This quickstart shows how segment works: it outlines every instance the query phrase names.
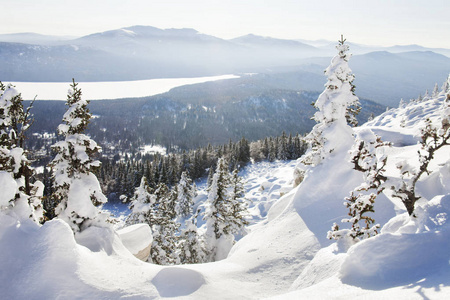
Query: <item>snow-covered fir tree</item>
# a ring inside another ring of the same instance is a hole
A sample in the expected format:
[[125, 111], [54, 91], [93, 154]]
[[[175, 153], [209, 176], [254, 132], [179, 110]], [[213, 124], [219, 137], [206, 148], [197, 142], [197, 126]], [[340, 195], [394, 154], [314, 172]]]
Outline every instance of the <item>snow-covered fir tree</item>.
[[178, 185], [176, 187], [177, 191], [177, 195], [175, 207], [175, 211], [178, 218], [185, 219], [191, 216], [193, 212], [193, 206], [194, 202], [193, 202], [196, 195], [196, 188], [193, 184], [186, 171], [184, 171], [181, 175]]
[[179, 256], [181, 264], [194, 264], [206, 262], [207, 256], [205, 247], [205, 243], [202, 237], [198, 234], [196, 221], [198, 216], [198, 212], [188, 220], [185, 221], [185, 225], [183, 229], [180, 234], [178, 247], [179, 249]]
[[177, 250], [177, 238], [176, 234], [180, 226], [174, 219], [175, 215], [174, 208], [171, 204], [171, 197], [173, 197], [167, 186], [163, 182], [157, 186], [154, 194], [155, 196], [155, 201], [152, 207], [152, 214], [154, 217], [154, 221], [151, 225], [153, 239], [149, 261], [156, 264], [165, 265], [179, 264], [180, 262]]
[[450, 74], [447, 78], [447, 80], [445, 80], [441, 88], [441, 90], [439, 94], [439, 96], [448, 94], [449, 92], [450, 94]]
[[207, 182], [207, 189], [208, 191], [212, 183], [214, 175], [214, 168], [211, 166], [208, 171]]
[[439, 94], [439, 88], [437, 83], [436, 83], [433, 90], [432, 95], [432, 97], [437, 97]]
[[246, 218], [247, 210], [247, 206], [243, 198], [245, 194], [244, 184], [241, 175], [240, 177], [236, 168], [230, 176], [229, 191], [229, 203], [231, 216], [229, 217], [229, 221], [227, 231], [233, 234], [245, 234], [245, 226], [249, 224]]
[[155, 202], [155, 196], [151, 193], [151, 189], [148, 184], [146, 177], [142, 177], [141, 182], [138, 188], [136, 188], [134, 195], [131, 200], [130, 207], [131, 212], [126, 221], [126, 223], [130, 225], [138, 223], [146, 223], [151, 226], [154, 222], [155, 216], [154, 217], [153, 205]]
[[206, 222], [206, 228], [205, 237], [209, 254], [209, 261], [217, 261], [218, 244], [218, 240], [222, 238], [226, 235], [229, 237], [229, 233], [224, 232], [226, 225], [226, 217], [229, 212], [229, 207], [227, 202], [228, 196], [228, 187], [229, 181], [228, 166], [224, 158], [220, 158], [217, 163], [217, 166], [210, 185], [207, 200], [205, 204], [205, 210], [203, 218]]
[[246, 224], [243, 217], [245, 208], [241, 203], [242, 199], [240, 199], [241, 194], [239, 180], [234, 182], [234, 191], [229, 190], [232, 182], [228, 169], [228, 166], [224, 158], [220, 158], [218, 162], [208, 194], [208, 198], [205, 204], [205, 210], [203, 218], [206, 222], [205, 240], [206, 240], [209, 257], [209, 261], [215, 261], [225, 258], [234, 242], [234, 238], [233, 233], [237, 232], [242, 226]]
[[43, 190], [44, 186], [41, 182], [37, 181], [32, 184], [30, 180], [34, 172], [27, 157], [27, 154], [24, 148], [25, 133], [31, 124], [30, 115], [31, 104], [27, 110], [24, 110], [21, 94], [11, 85], [5, 86], [0, 81], [0, 176], [1, 180], [4, 184], [0, 199], [0, 211], [7, 211], [7, 213], [12, 213], [19, 218], [30, 218], [37, 222], [41, 222], [43, 218], [42, 201]]
[[54, 172], [54, 182], [52, 198], [55, 208], [55, 214], [58, 218], [67, 222], [75, 233], [79, 232], [93, 225], [100, 226], [107, 226], [106, 216], [100, 212], [97, 206], [107, 201], [101, 190], [99, 182], [93, 171], [100, 166], [100, 162], [93, 157], [100, 151], [100, 147], [88, 136], [83, 133], [87, 127], [91, 116], [87, 107], [89, 101], [81, 99], [82, 92], [77, 83], [73, 80], [67, 98], [67, 110], [63, 117], [63, 123], [58, 126], [58, 133], [63, 139], [51, 147], [57, 155], [50, 164]]
[[348, 62], [351, 56], [348, 52], [349, 48], [342, 36], [341, 39], [336, 47], [339, 53], [334, 57], [325, 72], [328, 78], [325, 89], [318, 98], [314, 105], [318, 109], [313, 118], [317, 123], [309, 134], [305, 138], [311, 145], [310, 149], [300, 161], [305, 165], [316, 165], [334, 152], [339, 152], [342, 147], [353, 143], [352, 130], [348, 123], [354, 123], [354, 115], [359, 109], [359, 101], [354, 92], [354, 87], [353, 83], [354, 77], [348, 65]]

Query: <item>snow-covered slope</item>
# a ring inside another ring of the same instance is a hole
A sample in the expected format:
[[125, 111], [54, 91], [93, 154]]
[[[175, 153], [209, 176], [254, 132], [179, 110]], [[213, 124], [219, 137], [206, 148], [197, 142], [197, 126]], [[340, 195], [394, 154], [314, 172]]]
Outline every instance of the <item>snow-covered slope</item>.
[[[63, 221], [53, 220], [40, 227], [30, 221], [20, 221], [10, 216], [0, 215], [0, 294], [7, 299], [119, 299], [123, 298], [142, 299], [177, 297], [188, 299], [255, 299], [272, 297], [282, 299], [346, 299], [350, 298], [379, 299], [385, 298], [406, 299], [444, 299], [450, 297], [449, 241], [450, 237], [450, 145], [437, 151], [429, 169], [433, 172], [420, 178], [416, 192], [422, 197], [416, 210], [417, 218], [411, 218], [405, 212], [403, 205], [393, 198], [388, 189], [376, 198], [374, 219], [382, 226], [381, 234], [357, 243], [345, 251], [335, 243], [327, 239], [326, 235], [332, 224], [346, 216], [347, 210], [343, 204], [350, 191], [362, 183], [363, 177], [349, 162], [348, 149], [344, 149], [313, 169], [298, 187], [292, 188], [293, 173], [296, 162], [277, 162], [273, 165], [262, 163], [251, 165], [242, 173], [246, 180], [247, 198], [253, 201], [251, 212], [253, 224], [248, 234], [235, 244], [226, 260], [205, 264], [163, 267], [139, 261], [123, 245], [115, 232], [109, 229], [90, 228], [75, 240], [69, 227]], [[444, 95], [437, 99], [429, 99], [397, 109], [392, 109], [356, 130], [370, 130], [381, 136], [383, 141], [393, 141], [393, 146], [387, 149], [388, 161], [386, 174], [394, 179], [400, 176], [396, 164], [406, 159], [413, 165], [418, 161], [417, 152], [420, 129], [428, 117], [436, 125], [442, 118]]]

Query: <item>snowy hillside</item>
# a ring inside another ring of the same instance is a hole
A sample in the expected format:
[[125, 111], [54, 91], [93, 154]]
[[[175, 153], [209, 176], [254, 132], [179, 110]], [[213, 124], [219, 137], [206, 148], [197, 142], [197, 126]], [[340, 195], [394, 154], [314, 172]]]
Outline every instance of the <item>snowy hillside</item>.
[[[243, 220], [242, 185], [236, 170], [231, 176], [224, 157], [218, 158], [216, 171], [209, 179], [209, 191], [202, 190], [197, 194], [184, 171], [177, 186], [177, 198], [167, 196], [160, 184], [151, 195], [145, 177], [131, 199], [132, 217], [127, 225], [146, 221], [153, 226], [140, 225], [115, 232], [118, 224], [94, 206], [106, 201], [92, 167], [100, 165], [91, 155], [99, 151], [98, 144], [82, 133], [91, 117], [75, 81], [68, 98], [69, 107], [58, 130], [62, 138], [53, 148], [57, 154], [51, 164], [55, 173], [52, 197], [56, 198], [53, 218], [40, 226], [37, 221], [42, 213], [40, 198], [44, 185], [39, 182], [26, 182], [27, 160], [22, 148], [13, 143], [17, 138], [14, 116], [18, 92], [11, 87], [1, 87], [0, 108], [3, 113], [0, 125], [0, 186], [4, 187], [0, 194], [0, 294], [6, 299], [147, 299], [178, 297], [186, 299], [335, 298], [403, 298], [450, 298], [449, 279], [450, 209], [450, 76], [440, 91], [437, 87], [432, 94], [390, 110], [360, 127], [352, 127], [348, 125], [356, 120], [348, 108], [360, 105], [352, 84], [354, 77], [348, 66], [348, 49], [342, 36], [338, 46], [339, 55], [335, 56], [326, 72], [328, 79], [325, 90], [315, 102], [317, 123], [305, 138], [312, 146], [298, 161], [250, 164], [241, 171], [245, 197], [249, 201], [247, 234], [242, 233]], [[175, 240], [175, 218], [186, 220], [183, 233], [186, 237], [182, 249], [173, 250], [170, 239]], [[213, 262], [181, 265], [177, 251], [183, 251], [184, 258], [202, 258], [192, 262]], [[195, 208], [205, 213], [187, 219], [193, 202]], [[203, 255], [199, 240], [207, 241]], [[221, 218], [235, 223], [215, 222]], [[196, 243], [193, 247], [185, 246], [192, 241]], [[173, 203], [174, 210], [165, 209]]]
[[[246, 199], [251, 200], [249, 233], [235, 244], [226, 259], [210, 263], [190, 265], [163, 266], [142, 262], [133, 256], [112, 228], [92, 226], [74, 236], [69, 224], [55, 218], [41, 226], [18, 214], [23, 208], [7, 209], [8, 202], [0, 202], [0, 293], [4, 299], [149, 299], [169, 297], [180, 297], [186, 299], [258, 299], [262, 298], [295, 299], [345, 299], [349, 298], [442, 299], [450, 297], [450, 251], [450, 146], [446, 145], [435, 152], [426, 172], [418, 179], [415, 192], [421, 198], [416, 202], [415, 216], [408, 215], [402, 202], [395, 195], [391, 186], [398, 190], [402, 180], [410, 180], [424, 160], [417, 155], [421, 148], [421, 136], [429, 118], [433, 127], [443, 126], [435, 134], [448, 134], [449, 96], [447, 86], [443, 92], [390, 110], [362, 126], [352, 129], [355, 136], [370, 144], [376, 133], [384, 142], [392, 142], [391, 146], [380, 146], [376, 153], [377, 157], [387, 157], [385, 169], [386, 187], [376, 198], [371, 216], [380, 227], [378, 235], [357, 242], [345, 238], [336, 242], [326, 237], [334, 222], [347, 229], [351, 224], [341, 223], [341, 219], [346, 218], [348, 210], [343, 204], [346, 196], [367, 179], [349, 160], [355, 152], [352, 145], [344, 144], [316, 166], [310, 167], [299, 185], [293, 188], [296, 161], [251, 164], [240, 173], [245, 178]], [[0, 178], [2, 186], [9, 186], [12, 179], [3, 171]], [[10, 197], [11, 189], [3, 189], [0, 200]], [[400, 169], [410, 171], [401, 176]], [[200, 193], [197, 200], [207, 195]]]

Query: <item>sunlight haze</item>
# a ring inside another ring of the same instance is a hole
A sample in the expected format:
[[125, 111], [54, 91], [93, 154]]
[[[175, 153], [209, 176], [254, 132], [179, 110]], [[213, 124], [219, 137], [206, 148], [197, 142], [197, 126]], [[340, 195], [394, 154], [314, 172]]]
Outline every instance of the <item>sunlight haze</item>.
[[206, 0], [188, 1], [152, 1], [138, 0], [130, 1], [108, 0], [92, 1], [82, 0], [75, 2], [52, 0], [45, 1], [17, 0], [1, 4], [3, 11], [9, 13], [2, 16], [0, 34], [26, 32], [33, 32], [50, 35], [81, 36], [103, 31], [136, 25], [146, 25], [161, 28], [193, 28], [202, 33], [228, 39], [252, 33], [259, 35], [285, 39], [306, 39], [310, 40], [325, 39], [335, 41], [342, 33], [355, 43], [385, 46], [415, 44], [431, 47], [450, 48], [450, 22], [448, 16], [450, 12], [450, 6], [447, 0], [431, 0], [427, 1], [413, 0], [403, 0], [357, 1], [353, 0], [335, 1], [308, 1], [276, 0], [258, 1], [254, 0], [244, 1], [233, 0], [229, 1]]

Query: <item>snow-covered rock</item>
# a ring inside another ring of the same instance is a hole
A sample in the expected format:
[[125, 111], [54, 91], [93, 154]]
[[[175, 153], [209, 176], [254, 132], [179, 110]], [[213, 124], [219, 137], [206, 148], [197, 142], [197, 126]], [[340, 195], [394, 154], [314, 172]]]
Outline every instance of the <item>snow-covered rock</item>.
[[123, 244], [134, 256], [143, 261], [147, 261], [150, 254], [151, 245], [153, 240], [152, 232], [148, 224], [144, 224], [139, 224], [131, 225], [117, 231], [117, 232]]

